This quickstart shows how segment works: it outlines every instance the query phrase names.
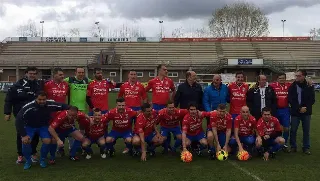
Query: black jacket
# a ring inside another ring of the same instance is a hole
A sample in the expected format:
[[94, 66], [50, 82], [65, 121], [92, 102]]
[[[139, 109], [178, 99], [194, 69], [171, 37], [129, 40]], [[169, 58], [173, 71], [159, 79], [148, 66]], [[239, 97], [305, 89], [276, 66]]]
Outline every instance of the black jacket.
[[34, 128], [39, 128], [44, 126], [48, 126], [51, 119], [51, 114], [54, 112], [58, 111], [67, 110], [69, 107], [69, 105], [55, 102], [52, 100], [47, 100], [46, 104], [42, 106], [40, 106], [35, 100], [28, 103], [24, 106], [21, 109], [18, 114], [16, 118], [16, 129], [18, 133], [22, 136], [26, 136], [26, 132], [25, 128], [26, 126]]
[[[258, 121], [259, 118], [261, 118], [261, 98], [260, 91], [258, 87], [253, 87], [248, 90], [247, 95], [246, 102], [248, 107], [249, 107], [251, 115], [255, 117]], [[272, 87], [268, 86], [267, 85], [265, 92], [265, 101], [266, 107], [272, 108], [270, 109], [272, 110], [271, 114], [274, 116], [276, 115], [277, 105], [277, 98], [275, 93]]]
[[191, 86], [186, 82], [179, 85], [174, 98], [174, 103], [175, 107], [178, 107], [180, 104], [180, 108], [183, 109], [187, 109], [189, 103], [192, 102], [196, 103], [198, 105], [198, 109], [201, 110], [203, 110], [202, 105], [202, 101], [203, 93], [201, 84], [195, 83]]
[[6, 95], [4, 107], [4, 113], [5, 115], [9, 115], [13, 112], [14, 116], [16, 116], [21, 108], [27, 103], [33, 101], [35, 98], [36, 93], [42, 90], [43, 90], [44, 82], [41, 80], [37, 80], [31, 81], [26, 78], [22, 78], [9, 88], [7, 93]]
[[[307, 82], [305, 82], [301, 84], [299, 84], [302, 90], [301, 99], [301, 104], [299, 104], [298, 99], [297, 87], [298, 83], [296, 82], [295, 82], [290, 85], [288, 92], [288, 100], [290, 107], [292, 116], [311, 115], [312, 113], [312, 106], [315, 102], [315, 94], [314, 87], [307, 84]], [[300, 108], [302, 107], [306, 107], [308, 109], [307, 110], [304, 114], [300, 113]]]

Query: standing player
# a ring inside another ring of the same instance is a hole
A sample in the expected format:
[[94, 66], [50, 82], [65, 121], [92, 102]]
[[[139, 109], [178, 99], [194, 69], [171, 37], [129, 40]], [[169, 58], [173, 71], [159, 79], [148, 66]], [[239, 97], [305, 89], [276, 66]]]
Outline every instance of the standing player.
[[25, 170], [31, 168], [31, 147], [30, 143], [33, 137], [36, 133], [40, 135], [43, 143], [41, 149], [41, 153], [40, 166], [44, 168], [47, 166], [47, 163], [45, 162], [48, 152], [50, 141], [51, 143], [50, 134], [48, 128], [49, 121], [51, 120], [51, 115], [53, 112], [60, 111], [68, 109], [68, 105], [64, 104], [56, 103], [57, 102], [47, 100], [46, 92], [41, 91], [37, 93], [36, 100], [26, 104], [19, 112], [16, 119], [16, 128], [17, 132], [21, 135], [23, 145], [22, 146], [22, 151], [24, 156], [26, 160], [24, 167]]
[[289, 136], [290, 116], [290, 112], [288, 100], [288, 90], [291, 84], [292, 83], [286, 82], [286, 74], [282, 73], [284, 74], [279, 74], [278, 77], [277, 82], [275, 82], [270, 85], [274, 90], [276, 94], [277, 98], [277, 112], [276, 116], [283, 128], [283, 137], [285, 140], [284, 151], [289, 152], [290, 150], [287, 145], [286, 146]]
[[257, 123], [257, 130], [258, 134], [257, 141], [259, 144], [260, 147], [261, 143], [264, 150], [264, 160], [268, 161], [269, 159], [270, 153], [273, 158], [275, 155], [275, 153], [281, 149], [282, 145], [284, 145], [285, 141], [283, 137], [281, 137], [282, 133], [281, 126], [277, 118], [272, 116], [271, 113], [271, 109], [266, 107], [262, 109], [262, 118], [259, 119]]
[[215, 111], [211, 112], [210, 119], [210, 128], [208, 127], [207, 137], [208, 141], [214, 139], [214, 140], [216, 144], [216, 151], [214, 148], [213, 143], [208, 142], [209, 146], [209, 153], [212, 158], [215, 158], [215, 153], [221, 150], [222, 149], [226, 151], [228, 151], [228, 147], [230, 138], [231, 137], [232, 121], [232, 117], [228, 112], [227, 114], [227, 109], [225, 104], [219, 104], [217, 110], [218, 111]]
[[86, 151], [86, 159], [91, 159], [92, 151], [91, 146], [94, 142], [95, 143], [99, 145], [100, 149], [101, 158], [106, 158], [106, 153], [105, 148], [106, 150], [106, 144], [105, 133], [107, 132], [108, 124], [107, 115], [102, 115], [102, 111], [98, 108], [94, 108], [93, 111], [93, 117], [90, 117], [90, 119], [85, 119], [84, 121], [80, 122], [81, 128], [82, 126], [85, 130], [85, 134], [86, 138], [82, 144], [82, 148]]
[[[101, 68], [95, 68], [94, 71], [95, 80], [89, 83], [87, 90], [87, 95], [86, 100], [91, 110], [94, 108], [98, 108], [101, 110], [102, 114], [106, 114], [108, 111], [108, 101], [109, 89], [114, 89], [116, 84], [112, 81], [110, 81], [103, 79], [102, 70]], [[93, 111], [89, 111], [89, 116], [93, 115]]]
[[169, 146], [166, 141], [168, 135], [172, 133], [176, 137], [176, 141], [172, 150], [174, 153], [181, 145], [181, 133], [182, 135], [180, 124], [182, 121], [184, 117], [188, 112], [188, 110], [184, 109], [178, 109], [174, 107], [174, 103], [170, 100], [167, 105], [167, 108], [165, 108], [159, 111], [159, 116], [158, 114], [160, 124], [161, 134], [163, 136], [165, 148], [163, 149], [167, 151]]
[[228, 86], [230, 98], [230, 111], [229, 111], [232, 116], [233, 120], [237, 117], [240, 113], [241, 108], [246, 105], [246, 94], [249, 89], [249, 85], [244, 82], [244, 74], [245, 73], [240, 72], [236, 73], [236, 82], [233, 82]]
[[131, 109], [130, 108], [126, 108], [126, 106], [124, 98], [118, 98], [116, 101], [116, 108], [111, 110], [108, 114], [108, 121], [112, 121], [113, 125], [112, 129], [106, 138], [107, 148], [110, 156], [114, 156], [114, 149], [113, 145], [115, 141], [119, 138], [123, 138], [129, 149], [129, 152], [132, 153], [132, 123], [133, 117], [135, 117], [137, 113]]
[[197, 154], [201, 156], [201, 149], [202, 149], [206, 148], [208, 144], [205, 133], [204, 132], [202, 126], [202, 122], [205, 117], [209, 117], [211, 113], [207, 112], [198, 112], [196, 104], [192, 103], [190, 103], [188, 107], [189, 112], [186, 116], [185, 114], [182, 124], [182, 131], [183, 129], [182, 135], [182, 139], [183, 151], [186, 151], [188, 146], [194, 141], [199, 142], [201, 146], [199, 150], [197, 150]]
[[[145, 143], [148, 143], [147, 150], [149, 152], [150, 156], [154, 156], [155, 154], [155, 148], [163, 143], [163, 139], [160, 133], [157, 129], [158, 119], [156, 111], [154, 111], [149, 103], [144, 103], [141, 108], [142, 113], [137, 116], [137, 121], [136, 121], [134, 130], [135, 134], [133, 138], [133, 143], [136, 147], [141, 146], [141, 159], [142, 161], [146, 161], [146, 155], [147, 153], [145, 147]], [[139, 150], [138, 147], [137, 150]]]
[[[55, 146], [55, 151], [56, 149], [57, 143], [59, 147], [64, 147], [64, 143], [66, 137], [67, 138], [70, 136], [76, 140], [83, 142], [84, 138], [80, 131], [77, 130], [75, 126], [75, 121], [78, 121], [78, 123], [82, 122], [86, 120], [86, 115], [83, 113], [79, 111], [77, 107], [71, 106], [68, 110], [60, 112], [54, 119], [50, 125], [49, 127], [49, 131], [53, 138], [54, 138]], [[70, 160], [75, 161], [79, 159], [76, 155], [77, 148], [81, 145], [77, 144], [79, 142], [74, 142], [70, 150], [70, 154], [69, 156]], [[49, 161], [50, 165], [55, 163], [55, 156], [51, 154], [51, 157]]]
[[230, 144], [232, 147], [232, 151], [234, 154], [238, 145], [239, 151], [244, 151], [243, 145], [246, 146], [246, 149], [251, 155], [253, 150], [256, 141], [257, 141], [255, 137], [256, 125], [256, 119], [252, 116], [250, 114], [249, 109], [247, 106], [243, 106], [241, 109], [240, 115], [235, 118], [234, 125], [234, 138], [230, 140]]

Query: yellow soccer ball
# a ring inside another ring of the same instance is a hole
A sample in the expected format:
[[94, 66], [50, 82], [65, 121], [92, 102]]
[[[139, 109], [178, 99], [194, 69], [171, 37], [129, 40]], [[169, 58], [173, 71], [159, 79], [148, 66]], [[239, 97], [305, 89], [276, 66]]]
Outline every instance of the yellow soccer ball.
[[181, 154], [181, 160], [184, 162], [188, 163], [192, 161], [192, 154], [188, 151], [183, 151]]
[[228, 152], [224, 151], [225, 150], [221, 150], [216, 153], [216, 158], [221, 161], [227, 160], [228, 156]]

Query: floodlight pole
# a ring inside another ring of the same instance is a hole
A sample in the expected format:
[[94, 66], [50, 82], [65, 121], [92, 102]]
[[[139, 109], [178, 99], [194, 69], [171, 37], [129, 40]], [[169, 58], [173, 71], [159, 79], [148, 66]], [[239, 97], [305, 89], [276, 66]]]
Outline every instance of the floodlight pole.
[[284, 36], [284, 25], [286, 21], [287, 20], [281, 20], [283, 25], [282, 29], [283, 27], [283, 38]]

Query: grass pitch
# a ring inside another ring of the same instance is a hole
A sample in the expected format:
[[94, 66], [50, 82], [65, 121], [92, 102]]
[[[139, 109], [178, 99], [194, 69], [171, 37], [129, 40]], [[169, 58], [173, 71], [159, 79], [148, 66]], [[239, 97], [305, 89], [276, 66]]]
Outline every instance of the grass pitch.
[[[0, 121], [0, 181], [19, 181], [24, 180], [41, 181], [58, 180], [56, 181], [91, 180], [99, 181], [101, 180], [124, 181], [128, 180], [133, 181], [137, 180], [170, 181], [182, 180], [187, 181], [209, 180], [244, 181], [256, 180], [261, 181], [281, 180], [296, 181], [311, 180], [313, 181], [320, 180], [320, 138], [320, 134], [319, 130], [320, 126], [320, 101], [319, 103], [320, 94], [317, 94], [317, 101], [314, 107], [314, 113], [312, 117], [311, 130], [311, 149], [312, 155], [308, 156], [303, 154], [300, 146], [298, 153], [288, 153], [278, 152], [276, 159], [265, 162], [259, 158], [255, 158], [247, 162], [242, 162], [235, 160], [220, 161], [214, 160], [209, 160], [207, 156], [200, 157], [194, 156], [192, 163], [182, 163], [179, 156], [165, 155], [161, 155], [162, 148], [158, 148], [156, 157], [150, 159], [146, 162], [140, 162], [138, 158], [133, 158], [121, 153], [124, 147], [122, 140], [118, 141], [116, 147], [116, 156], [113, 158], [101, 159], [97, 147], [93, 145], [95, 153], [90, 161], [83, 158], [78, 162], [72, 162], [66, 158], [57, 158], [57, 164], [44, 169], [38, 165], [34, 165], [30, 170], [24, 171], [22, 165], [14, 164], [17, 158], [15, 141], [16, 137], [14, 123], [14, 118], [10, 122]], [[5, 94], [0, 93], [0, 115], [3, 116], [3, 104]], [[114, 107], [115, 93], [110, 94], [110, 107]], [[298, 139], [300, 145], [302, 140], [300, 127]]]

